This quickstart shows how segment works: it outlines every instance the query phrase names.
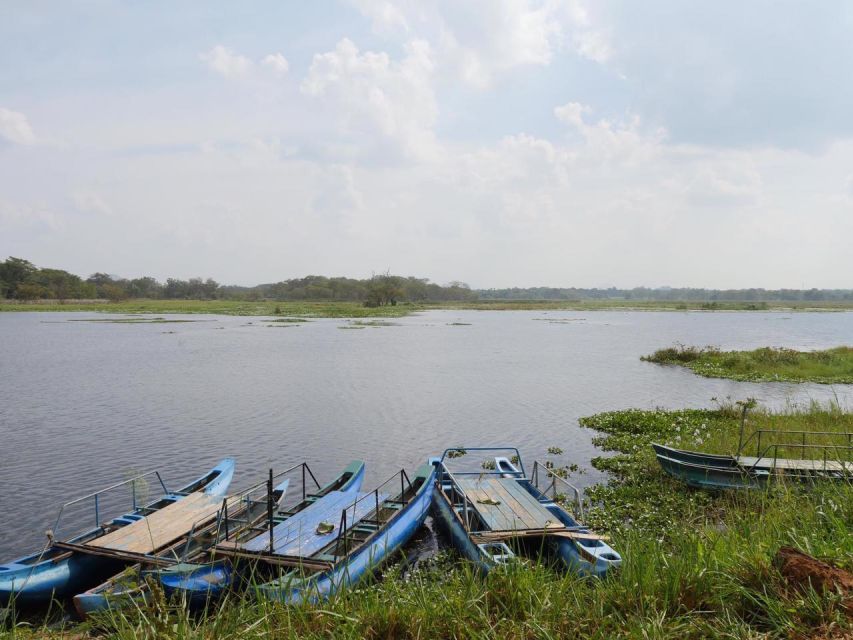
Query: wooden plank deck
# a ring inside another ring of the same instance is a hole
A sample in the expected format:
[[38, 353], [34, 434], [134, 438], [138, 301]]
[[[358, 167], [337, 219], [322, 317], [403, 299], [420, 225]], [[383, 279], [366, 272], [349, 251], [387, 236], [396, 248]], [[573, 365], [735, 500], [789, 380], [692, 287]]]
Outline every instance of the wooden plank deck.
[[853, 474], [853, 463], [827, 460], [825, 464], [823, 459], [816, 460], [788, 459], [768, 457], [759, 458], [746, 456], [740, 456], [737, 460], [740, 465], [749, 468], [755, 466], [756, 469], [770, 470], [774, 468], [781, 470], [806, 471], [819, 471], [845, 472]]
[[189, 533], [194, 524], [197, 527], [210, 522], [215, 518], [222, 504], [223, 498], [211, 496], [202, 492], [192, 493], [138, 521], [120, 528], [90, 542], [85, 546], [144, 554], [150, 554], [176, 541]]
[[[356, 496], [360, 501], [352, 508], [356, 498], [350, 493], [332, 491], [304, 509], [273, 528], [273, 550], [276, 555], [307, 557], [319, 551], [338, 537], [342, 510], [347, 509], [347, 527], [349, 528], [376, 509], [376, 500], [372, 493], [360, 493]], [[270, 551], [269, 533], [268, 531], [243, 544], [241, 548], [246, 551], [255, 552]], [[316, 530], [321, 521], [334, 525], [334, 530], [326, 534], [318, 534]], [[379, 506], [388, 496], [379, 493]]]
[[534, 497], [513, 479], [488, 477], [490, 478], [467, 478], [457, 480], [459, 487], [468, 497], [469, 505], [479, 514], [490, 531], [516, 531], [530, 529], [538, 530], [564, 528], [555, 515], [550, 512]]

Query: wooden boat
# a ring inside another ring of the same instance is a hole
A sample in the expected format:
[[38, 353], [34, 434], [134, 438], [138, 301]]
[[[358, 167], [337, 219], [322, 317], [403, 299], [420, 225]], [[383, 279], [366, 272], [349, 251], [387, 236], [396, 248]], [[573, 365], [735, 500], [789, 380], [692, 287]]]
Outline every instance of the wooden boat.
[[[746, 456], [717, 455], [678, 449], [659, 444], [652, 443], [659, 464], [667, 474], [684, 482], [692, 487], [710, 489], [729, 489], [758, 488], [774, 477], [783, 477], [795, 480], [826, 479], [839, 479], [853, 477], [853, 463], [825, 459], [807, 460], [780, 458], [775, 455], [781, 445], [769, 445], [774, 451], [774, 455]], [[813, 447], [838, 450], [840, 447], [816, 445], [795, 445], [807, 448]]]
[[[155, 557], [167, 566], [193, 560], [199, 557], [212, 546], [244, 528], [256, 527], [265, 521], [271, 504], [276, 509], [285, 496], [291, 479], [285, 477], [292, 472], [307, 467], [302, 463], [276, 475], [278, 483], [262, 500], [253, 494], [261, 487], [270, 485], [272, 480], [255, 485], [237, 495], [224, 498], [215, 517], [196, 523], [190, 532], [157, 553]], [[145, 605], [151, 597], [150, 583], [146, 578], [146, 572], [158, 568], [155, 562], [149, 561], [132, 565], [94, 588], [74, 596], [73, 603], [80, 617], [84, 619], [95, 612]]]
[[[123, 566], [162, 549], [186, 533], [186, 529], [204, 513], [216, 513], [221, 498], [233, 478], [235, 463], [231, 458], [223, 460], [208, 473], [174, 492], [168, 491], [158, 472], [149, 472], [69, 502], [62, 506], [53, 529], [48, 532], [48, 543], [43, 550], [0, 566], [0, 602], [8, 606], [44, 605], [53, 599], [71, 596], [121, 570]], [[93, 501], [96, 522], [100, 522], [99, 503], [107, 492], [130, 486], [133, 506], [131, 511], [63, 542], [55, 540], [64, 510], [79, 503]], [[157, 500], [140, 507], [136, 506], [136, 487], [145, 483], [148, 476], [156, 476], [165, 494]]]
[[[454, 547], [484, 573], [498, 565], [516, 561], [519, 554], [538, 557], [583, 575], [601, 576], [621, 564], [621, 556], [606, 543], [604, 537], [594, 534], [538, 487], [526, 474], [517, 449], [505, 447], [448, 449], [435, 463], [437, 468], [434, 504], [435, 517], [439, 525], [446, 530]], [[451, 471], [447, 466], [448, 454], [459, 451], [512, 451], [518, 466], [506, 457], [495, 457], [493, 469]]]
[[[230, 589], [247, 584], [251, 579], [250, 575], [235, 572], [232, 560], [217, 551], [218, 546], [213, 546], [173, 566], [143, 572], [143, 576], [158, 580], [170, 598], [182, 600], [192, 607], [202, 607], [218, 598]], [[336, 479], [321, 487], [305, 464], [299, 465], [308, 471], [317, 486], [317, 492], [308, 494], [305, 490], [306, 477], [303, 472], [303, 495], [301, 501], [289, 508], [270, 513], [269, 508], [264, 509], [263, 515], [258, 519], [243, 518], [243, 522], [230, 516], [222, 521], [222, 535], [219, 543], [231, 546], [238, 545], [269, 535], [270, 528], [274, 532], [304, 511], [333, 497], [344, 496], [349, 503], [356, 498], [365, 476], [365, 466], [363, 461], [352, 461]]]
[[[269, 532], [247, 542], [217, 546], [217, 552], [250, 569], [256, 597], [289, 603], [316, 602], [355, 583], [366, 574], [376, 569], [410, 539], [422, 525], [430, 509], [435, 468], [429, 463], [418, 469], [410, 481], [404, 470], [395, 474], [370, 493], [358, 493], [355, 499], [333, 495], [327, 496]], [[390, 497], [384, 492], [392, 490], [397, 485], [400, 491]]]

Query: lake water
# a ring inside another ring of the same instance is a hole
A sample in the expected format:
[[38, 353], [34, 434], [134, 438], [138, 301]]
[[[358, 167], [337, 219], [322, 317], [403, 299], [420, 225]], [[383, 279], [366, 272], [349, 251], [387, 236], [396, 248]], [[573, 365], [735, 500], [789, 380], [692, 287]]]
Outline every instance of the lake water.
[[576, 462], [589, 471], [573, 480], [586, 485], [601, 479], [588, 463], [598, 453], [589, 441], [594, 434], [577, 426], [578, 417], [612, 409], [710, 406], [712, 397], [754, 398], [773, 406], [834, 398], [850, 408], [853, 392], [850, 386], [758, 384], [701, 378], [684, 369], [641, 362], [638, 357], [677, 342], [734, 349], [769, 345], [813, 349], [853, 343], [853, 313], [501, 312], [434, 311], [392, 321], [397, 325], [344, 330], [347, 320], [325, 319], [271, 329], [263, 318], [179, 316], [196, 322], [165, 324], [118, 324], [77, 320], [105, 318], [102, 314], [0, 313], [0, 562], [42, 546], [61, 502], [127, 477], [135, 470], [160, 469], [171, 484], [200, 475], [225, 455], [239, 460], [234, 489], [262, 480], [265, 472], [306, 460], [322, 482], [332, 478], [353, 457], [368, 462], [367, 488], [404, 466], [409, 470], [450, 446], [512, 443], [520, 448], [528, 465], [551, 445], [564, 449], [564, 462]]

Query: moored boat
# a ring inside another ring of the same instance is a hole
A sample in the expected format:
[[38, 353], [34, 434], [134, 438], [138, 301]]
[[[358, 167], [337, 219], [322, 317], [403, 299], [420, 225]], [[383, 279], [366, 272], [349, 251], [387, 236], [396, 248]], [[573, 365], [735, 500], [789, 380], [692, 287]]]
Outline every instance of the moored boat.
[[[170, 520], [169, 512], [189, 499], [194, 504], [218, 503], [220, 496], [224, 495], [233, 477], [235, 461], [227, 457], [206, 474], [174, 492], [167, 490], [158, 472], [149, 472], [71, 501], [63, 505], [44, 549], [0, 566], [0, 605], [17, 607], [45, 605], [52, 600], [72, 596], [118, 572], [131, 560], [135, 552], [116, 550], [110, 546], [134, 542], [133, 534], [143, 527], [151, 537], [152, 529], [157, 530], [157, 517], [164, 524]], [[55, 539], [65, 509], [89, 500], [93, 502], [96, 521], [100, 521], [99, 500], [109, 492], [123, 487], [131, 487], [133, 507], [131, 511], [63, 542]], [[146, 477], [157, 476], [164, 493], [160, 498], [143, 506], [136, 506], [136, 487], [146, 483]]]
[[423, 464], [411, 478], [402, 470], [370, 492], [358, 494], [353, 501], [331, 495], [300, 513], [272, 536], [262, 535], [246, 544], [218, 545], [217, 552], [228, 556], [237, 564], [249, 568], [255, 582], [254, 592], [257, 597], [288, 603], [317, 602], [357, 582], [380, 566], [409, 540], [422, 525], [430, 509], [435, 468], [432, 464]]
[[[215, 545], [193, 557], [172, 566], [145, 572], [142, 577], [150, 577], [160, 583], [168, 597], [182, 600], [192, 607], [202, 607], [215, 600], [232, 588], [244, 586], [253, 579], [248, 567], [240, 566], [241, 571], [235, 572], [233, 560], [219, 553]], [[275, 533], [279, 527], [285, 527], [306, 510], [334, 498], [350, 502], [355, 499], [363, 482], [365, 471], [365, 462], [354, 460], [334, 479], [323, 487], [318, 484], [316, 493], [308, 493], [305, 489], [305, 476], [303, 471], [303, 498], [295, 505], [285, 509], [276, 509], [271, 518], [268, 507], [259, 518], [243, 523], [231, 519], [230, 515], [222, 524], [222, 535], [218, 543], [236, 546], [269, 537], [270, 528]], [[307, 470], [305, 463], [293, 469], [300, 467]], [[309, 469], [310, 478], [315, 478]]]
[[[604, 537], [595, 534], [579, 522], [565, 509], [538, 487], [526, 474], [517, 449], [508, 447], [449, 448], [436, 462], [437, 472], [435, 486], [434, 510], [439, 525], [446, 530], [454, 547], [484, 573], [499, 565], [515, 561], [520, 554], [537, 557], [583, 575], [601, 576], [621, 564], [621, 556], [606, 543]], [[483, 468], [452, 471], [448, 468], [448, 453], [459, 452], [490, 451], [513, 451], [513, 459], [497, 456]], [[550, 476], [555, 487], [557, 475]]]
[[[841, 480], [853, 478], [853, 463], [842, 460], [820, 459], [794, 459], [778, 457], [778, 448], [792, 446], [807, 449], [840, 452], [853, 452], [853, 447], [847, 446], [795, 444], [770, 444], [755, 457], [709, 454], [672, 448], [661, 444], [652, 443], [659, 464], [667, 474], [695, 488], [712, 489], [737, 489], [762, 487], [769, 479], [782, 478], [794, 480]], [[786, 432], [772, 432], [776, 435], [786, 435]], [[793, 432], [800, 435], [805, 432]], [[767, 455], [772, 449], [773, 455]]]
[[[277, 475], [278, 484], [273, 488], [271, 494], [259, 500], [254, 493], [263, 483], [250, 488], [237, 495], [224, 498], [220, 509], [214, 518], [208, 518], [207, 522], [198, 523], [185, 535], [154, 555], [157, 560], [174, 564], [191, 562], [201, 556], [206, 550], [229, 535], [238, 533], [241, 529], [256, 527], [265, 520], [271, 503], [277, 507], [285, 497], [290, 480], [285, 476], [304, 465], [297, 465]], [[97, 612], [143, 605], [150, 601], [151, 587], [147, 574], [157, 566], [148, 561], [134, 564], [97, 586], [73, 597], [74, 606], [80, 617], [84, 619]]]

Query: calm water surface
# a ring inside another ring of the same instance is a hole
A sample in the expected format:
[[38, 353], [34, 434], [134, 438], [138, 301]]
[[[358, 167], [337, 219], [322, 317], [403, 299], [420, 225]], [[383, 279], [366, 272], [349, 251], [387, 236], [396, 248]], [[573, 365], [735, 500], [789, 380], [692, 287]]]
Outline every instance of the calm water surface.
[[368, 461], [366, 489], [402, 467], [410, 469], [449, 446], [497, 443], [518, 445], [529, 464], [552, 444], [565, 449], [564, 462], [575, 462], [590, 470], [574, 479], [584, 485], [601, 479], [588, 463], [597, 452], [589, 442], [593, 434], [577, 426], [578, 417], [606, 410], [633, 407], [703, 407], [713, 398], [753, 396], [773, 406], [834, 398], [850, 408], [853, 392], [849, 386], [758, 384], [701, 378], [685, 370], [640, 362], [639, 356], [675, 342], [731, 348], [753, 348], [768, 345], [813, 349], [853, 343], [853, 313], [499, 312], [434, 311], [393, 321], [398, 325], [343, 330], [346, 320], [324, 319], [287, 327], [270, 328], [262, 318], [174, 316], [195, 322], [168, 324], [118, 324], [75, 320], [106, 317], [102, 314], [0, 313], [0, 562], [42, 546], [60, 503], [138, 471], [158, 468], [172, 487], [201, 473], [227, 455], [238, 458], [235, 490], [260, 480], [268, 468], [282, 469], [305, 459], [324, 482], [354, 457]]

